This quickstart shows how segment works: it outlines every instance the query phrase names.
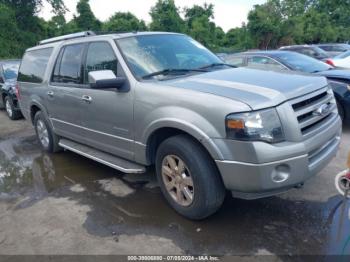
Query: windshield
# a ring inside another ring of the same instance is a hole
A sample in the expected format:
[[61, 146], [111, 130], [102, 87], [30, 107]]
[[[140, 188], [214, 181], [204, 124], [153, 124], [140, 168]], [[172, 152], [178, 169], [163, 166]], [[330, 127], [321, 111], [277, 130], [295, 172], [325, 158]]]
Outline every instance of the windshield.
[[301, 71], [301, 72], [314, 73], [329, 70], [333, 68], [325, 63], [322, 62], [313, 58], [298, 53], [290, 52], [286, 52], [282, 54], [274, 55], [284, 64], [285, 64], [290, 67], [294, 70]]
[[18, 62], [9, 62], [11, 63], [7, 63], [3, 64], [3, 68], [4, 78], [7, 80], [12, 79], [16, 79], [17, 77], [20, 63]]
[[168, 34], [157, 35], [147, 35], [130, 37], [116, 40], [127, 62], [129, 67], [135, 76], [139, 79], [148, 75], [168, 69], [175, 70], [183, 69], [187, 70], [198, 69], [202, 67], [217, 63], [224, 63], [220, 59], [199, 43], [189, 37], [184, 35]]

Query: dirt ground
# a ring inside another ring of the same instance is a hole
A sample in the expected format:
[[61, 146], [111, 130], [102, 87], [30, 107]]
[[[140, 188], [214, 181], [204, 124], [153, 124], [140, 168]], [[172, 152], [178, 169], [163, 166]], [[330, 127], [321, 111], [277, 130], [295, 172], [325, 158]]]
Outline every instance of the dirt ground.
[[203, 221], [197, 222], [187, 220], [175, 213], [165, 202], [158, 188], [153, 170], [141, 175], [126, 175], [73, 153], [67, 152], [51, 155], [42, 152], [37, 142], [31, 124], [24, 121], [11, 121], [6, 118], [4, 112], [0, 112], [0, 255], [57, 254], [153, 254], [202, 254], [225, 255], [249, 255], [260, 254], [278, 256], [297, 254], [350, 254], [350, 247], [347, 243], [350, 233], [350, 220], [349, 203], [338, 194], [334, 185], [334, 178], [337, 173], [345, 169], [347, 154], [350, 149], [350, 128], [345, 126], [338, 156], [319, 174], [306, 183], [302, 189], [294, 189], [282, 195], [253, 201], [234, 199], [228, 195], [222, 208], [217, 214]]

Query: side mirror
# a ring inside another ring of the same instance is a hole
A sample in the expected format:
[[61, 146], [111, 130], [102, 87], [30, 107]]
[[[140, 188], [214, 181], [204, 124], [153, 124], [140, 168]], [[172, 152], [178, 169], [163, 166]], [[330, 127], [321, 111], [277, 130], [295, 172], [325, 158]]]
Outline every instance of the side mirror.
[[115, 88], [121, 91], [127, 91], [123, 88], [126, 82], [126, 78], [124, 77], [116, 77], [113, 71], [111, 70], [102, 70], [100, 71], [93, 71], [88, 73], [88, 80], [91, 87], [91, 88], [96, 89], [102, 89]]

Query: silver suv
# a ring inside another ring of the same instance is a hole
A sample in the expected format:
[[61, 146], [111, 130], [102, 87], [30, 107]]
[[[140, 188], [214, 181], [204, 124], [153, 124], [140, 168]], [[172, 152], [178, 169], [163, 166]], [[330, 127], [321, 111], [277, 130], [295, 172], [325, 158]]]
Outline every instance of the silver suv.
[[41, 41], [38, 46], [28, 49], [24, 55], [19, 74], [19, 99], [23, 115], [33, 123], [41, 145], [46, 151], [55, 152], [64, 149], [72, 151], [126, 173], [144, 173], [147, 167], [154, 165], [161, 189], [168, 202], [177, 212], [191, 219], [202, 219], [214, 213], [222, 205], [226, 190], [231, 191], [234, 197], [252, 199], [274, 195], [299, 186], [322, 169], [335, 156], [340, 142], [341, 126], [333, 93], [324, 77], [274, 72], [232, 67], [225, 64], [203, 46], [186, 35], [169, 33], [129, 33], [96, 36], [91, 31]]

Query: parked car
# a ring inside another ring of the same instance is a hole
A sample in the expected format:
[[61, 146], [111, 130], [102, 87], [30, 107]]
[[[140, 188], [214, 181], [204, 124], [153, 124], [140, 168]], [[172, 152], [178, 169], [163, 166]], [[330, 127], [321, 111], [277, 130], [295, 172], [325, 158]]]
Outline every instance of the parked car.
[[63, 148], [75, 152], [126, 173], [144, 173], [147, 167], [154, 165], [161, 189], [167, 201], [178, 212], [190, 219], [203, 219], [218, 210], [224, 200], [226, 189], [231, 191], [234, 197], [252, 199], [274, 195], [299, 186], [326, 166], [336, 153], [340, 142], [341, 123], [333, 93], [325, 77], [295, 75], [242, 68], [233, 68], [222, 62], [219, 58], [193, 39], [183, 34], [146, 32], [94, 36], [90, 31], [42, 41], [39, 46], [28, 49], [24, 55], [19, 74], [20, 104], [25, 117], [33, 123], [39, 141], [43, 149], [50, 152], [56, 152]]
[[329, 44], [318, 44], [317, 46], [325, 51], [332, 57], [334, 57], [348, 51], [350, 51], [350, 46], [349, 44], [341, 43], [331, 43]]
[[324, 63], [310, 57], [298, 53], [286, 51], [260, 51], [258, 52], [248, 52], [235, 55], [227, 56], [225, 60], [228, 63], [244, 67], [267, 70], [280, 70], [297, 71], [305, 73], [310, 73], [327, 77], [328, 80], [334, 91], [341, 117], [344, 121], [350, 121], [350, 70], [345, 70], [337, 69]]
[[322, 49], [316, 46], [310, 45], [294, 45], [290, 46], [284, 46], [279, 48], [279, 50], [286, 51], [291, 51], [306, 55], [310, 57], [312, 57], [316, 59], [324, 62], [332, 66], [334, 66], [333, 62], [332, 64], [331, 56], [328, 54]]
[[341, 53], [341, 54], [336, 56], [332, 59], [332, 63], [338, 68], [350, 69], [350, 51], [346, 51], [348, 52]]
[[19, 106], [16, 94], [16, 87], [18, 71], [20, 64], [21, 60], [4, 60], [0, 62], [0, 108], [5, 108], [8, 116], [10, 119], [15, 120], [19, 119], [23, 117]]

